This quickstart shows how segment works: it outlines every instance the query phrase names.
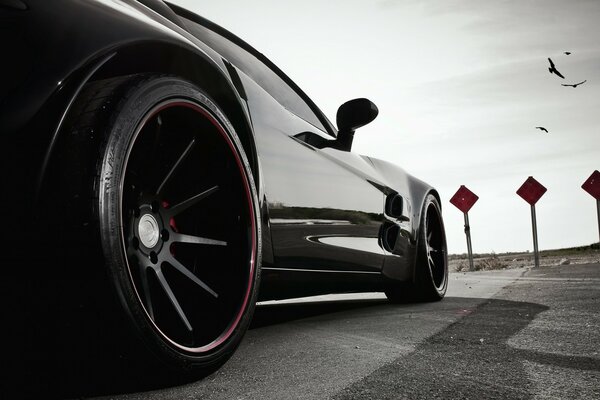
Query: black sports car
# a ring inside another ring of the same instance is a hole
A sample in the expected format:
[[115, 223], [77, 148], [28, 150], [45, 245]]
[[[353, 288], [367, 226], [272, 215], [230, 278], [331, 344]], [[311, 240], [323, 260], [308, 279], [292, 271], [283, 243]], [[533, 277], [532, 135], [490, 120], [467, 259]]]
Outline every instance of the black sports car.
[[[367, 99], [352, 99], [338, 108], [336, 129], [303, 91], [268, 59], [232, 33], [180, 7], [157, 0], [0, 0], [0, 33], [3, 57], [0, 92], [0, 132], [2, 140], [3, 285], [24, 285], [18, 294], [29, 299], [61, 297], [77, 302], [85, 298], [114, 318], [124, 317], [137, 337], [163, 362], [183, 372], [206, 373], [222, 365], [234, 351], [248, 327], [257, 301], [337, 292], [384, 291], [391, 301], [443, 299], [447, 286], [446, 243], [439, 196], [435, 189], [389, 163], [350, 152], [355, 130], [377, 117], [377, 107]], [[67, 298], [65, 288], [78, 292]]]

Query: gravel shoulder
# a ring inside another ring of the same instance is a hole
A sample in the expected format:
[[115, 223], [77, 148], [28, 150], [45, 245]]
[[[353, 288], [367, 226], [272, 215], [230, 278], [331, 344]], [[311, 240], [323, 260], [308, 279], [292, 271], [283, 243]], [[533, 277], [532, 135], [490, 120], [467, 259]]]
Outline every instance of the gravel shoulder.
[[[474, 266], [476, 271], [489, 270], [501, 270], [534, 267], [534, 255], [530, 252], [525, 253], [480, 254], [474, 254], [473, 259]], [[550, 250], [540, 252], [540, 266], [545, 267], [561, 265], [600, 263], [600, 250], [588, 248], [588, 245], [584, 250], [572, 249]], [[462, 272], [469, 271], [469, 264], [467, 255], [449, 255], [449, 270], [452, 272]]]

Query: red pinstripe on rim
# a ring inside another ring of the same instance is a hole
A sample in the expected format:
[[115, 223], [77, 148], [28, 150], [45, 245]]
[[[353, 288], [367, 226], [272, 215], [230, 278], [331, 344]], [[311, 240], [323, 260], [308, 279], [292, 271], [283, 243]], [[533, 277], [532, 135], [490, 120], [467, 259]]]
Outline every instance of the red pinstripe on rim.
[[[243, 162], [239, 155], [235, 145], [219, 121], [208, 111], [203, 107], [191, 101], [182, 99], [171, 99], [155, 106], [142, 120], [132, 140], [132, 144], [128, 150], [124, 166], [128, 163], [129, 156], [137, 137], [148, 121], [166, 109], [178, 107], [182, 107], [190, 109], [201, 114], [208, 119], [227, 143], [235, 159], [243, 181], [245, 190], [251, 226], [251, 233], [252, 237], [250, 265], [248, 277], [248, 283], [242, 303], [235, 316], [225, 330], [213, 341], [203, 346], [197, 347], [192, 347], [184, 346], [174, 341], [166, 335], [150, 317], [142, 299], [133, 281], [133, 277], [127, 260], [128, 271], [133, 288], [139, 301], [143, 308], [148, 319], [163, 338], [176, 347], [185, 351], [192, 353], [205, 353], [214, 349], [226, 341], [231, 335], [239, 323], [248, 305], [252, 288], [254, 284], [254, 276], [257, 251], [257, 246], [255, 213], [249, 179], [245, 171]], [[125, 174], [123, 174], [121, 184], [121, 203], [122, 197]], [[122, 238], [124, 236], [122, 223], [121, 232]], [[122, 222], [122, 214], [120, 217]]]

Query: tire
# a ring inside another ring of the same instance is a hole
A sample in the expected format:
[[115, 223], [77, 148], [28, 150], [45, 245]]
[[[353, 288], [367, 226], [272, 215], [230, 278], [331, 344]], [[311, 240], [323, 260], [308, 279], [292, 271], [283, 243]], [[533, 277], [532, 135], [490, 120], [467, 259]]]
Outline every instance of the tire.
[[391, 302], [424, 301], [438, 301], [444, 298], [448, 284], [448, 271], [447, 248], [444, 225], [441, 213], [441, 208], [438, 201], [433, 195], [429, 194], [425, 199], [421, 216], [414, 277], [413, 282], [392, 284], [385, 291], [386, 295]]
[[79, 97], [75, 121], [71, 133], [83, 154], [77, 159], [91, 158], [91, 175], [87, 179], [92, 189], [92, 219], [95, 220], [109, 283], [117, 296], [120, 307], [133, 332], [160, 361], [177, 372], [193, 376], [205, 375], [217, 369], [233, 354], [249, 326], [258, 294], [261, 259], [261, 241], [259, 203], [251, 169], [238, 136], [222, 110], [204, 93], [192, 84], [176, 77], [156, 75], [135, 75], [90, 83]]

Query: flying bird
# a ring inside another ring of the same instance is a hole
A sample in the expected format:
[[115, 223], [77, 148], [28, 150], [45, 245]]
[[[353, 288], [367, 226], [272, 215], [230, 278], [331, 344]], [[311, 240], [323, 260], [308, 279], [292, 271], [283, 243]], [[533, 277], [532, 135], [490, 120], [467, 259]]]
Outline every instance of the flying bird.
[[560, 84], [563, 86], [576, 88], [578, 86], [583, 84], [588, 81], [586, 80], [583, 81], [575, 84]]
[[567, 51], [563, 53], [566, 55], [570, 55], [572, 53], [568, 51]]
[[535, 128], [545, 132], [548, 133], [548, 130], [545, 128], [540, 126], [536, 126]]
[[562, 79], [566, 79], [565, 78], [556, 68], [553, 62], [550, 58], [548, 58], [549, 64], [550, 62], [550, 66], [548, 69], [551, 74], [553, 73], [562, 78]]

